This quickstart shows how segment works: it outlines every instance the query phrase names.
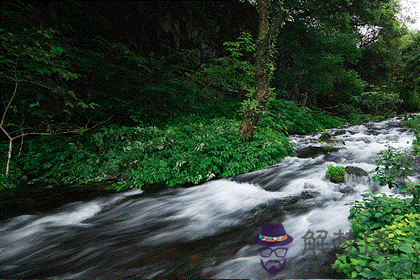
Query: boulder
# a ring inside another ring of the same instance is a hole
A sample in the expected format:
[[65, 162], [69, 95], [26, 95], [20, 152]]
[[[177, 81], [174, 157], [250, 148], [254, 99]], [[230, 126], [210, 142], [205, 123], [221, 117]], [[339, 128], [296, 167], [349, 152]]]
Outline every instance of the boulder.
[[320, 192], [316, 191], [312, 191], [306, 190], [301, 193], [301, 199], [309, 199], [314, 198], [320, 195]]
[[340, 187], [339, 192], [340, 192], [344, 194], [351, 194], [355, 192], [353, 187], [347, 186], [345, 186], [341, 188]]
[[358, 177], [362, 177], [365, 176], [369, 177], [369, 175], [366, 171], [361, 168], [352, 166], [347, 166], [346, 165], [345, 170], [348, 175], [354, 175]]
[[339, 148], [328, 145], [326, 146], [314, 146], [306, 147], [306, 148], [299, 151], [295, 151], [298, 158], [314, 158], [323, 154], [326, 155], [331, 152], [335, 152], [339, 150]]

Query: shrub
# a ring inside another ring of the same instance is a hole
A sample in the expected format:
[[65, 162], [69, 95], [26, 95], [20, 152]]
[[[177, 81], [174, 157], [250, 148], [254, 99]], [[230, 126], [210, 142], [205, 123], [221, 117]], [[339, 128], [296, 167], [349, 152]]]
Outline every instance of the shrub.
[[402, 185], [407, 177], [412, 174], [411, 168], [412, 162], [412, 157], [408, 155], [406, 150], [398, 149], [388, 146], [386, 150], [383, 150], [377, 153], [375, 162], [378, 167], [372, 172], [376, 172], [376, 174], [373, 178], [374, 182], [379, 182], [381, 186], [387, 185], [391, 188]]
[[[367, 231], [362, 239], [360, 238], [348, 241], [342, 246], [347, 249], [347, 254], [339, 257], [332, 267], [340, 272], [344, 272], [350, 278], [362, 278], [393, 279], [400, 278], [404, 279], [411, 278], [420, 278], [420, 215], [411, 213], [399, 216], [397, 216], [391, 225], [387, 225], [373, 232]], [[357, 250], [360, 247], [362, 251]]]
[[21, 154], [16, 157], [13, 167], [16, 174], [25, 174], [29, 181], [42, 181], [54, 184], [85, 184], [93, 181], [120, 180], [114, 187], [118, 190], [157, 184], [167, 187], [188, 184], [198, 184], [214, 178], [228, 177], [260, 169], [279, 162], [293, 151], [293, 146], [283, 134], [267, 128], [256, 128], [254, 142], [242, 143], [237, 135], [241, 123], [223, 118], [216, 119], [194, 118], [189, 117], [178, 124], [169, 125], [163, 128], [151, 127], [129, 127], [107, 126], [81, 136], [64, 137], [54, 136], [26, 140]]
[[345, 181], [345, 177], [346, 171], [345, 173], [345, 168], [340, 166], [336, 166], [329, 165], [326, 174], [326, 179], [330, 180], [331, 182], [338, 183], [342, 183]]
[[13, 189], [17, 187], [16, 183], [14, 179], [14, 177], [5, 175], [4, 174], [0, 174], [0, 194], [2, 190], [9, 189]]
[[[267, 128], [256, 130], [253, 143], [242, 143], [238, 137], [239, 123], [223, 119], [214, 119], [216, 120], [191, 123], [187, 125], [168, 127], [163, 133], [170, 145], [164, 147], [157, 153], [136, 162], [136, 167], [127, 172], [129, 184], [123, 187], [132, 186], [139, 187], [144, 185], [160, 183], [171, 187], [190, 183], [197, 184], [211, 179], [228, 177], [260, 169], [279, 162], [293, 151], [293, 147], [283, 134], [271, 130]], [[126, 183], [121, 183], [118, 187], [122, 187]]]
[[402, 215], [416, 212], [416, 207], [412, 198], [403, 199], [377, 192], [368, 193], [362, 194], [363, 200], [349, 203], [349, 205], [354, 205], [350, 210], [349, 220], [350, 219], [352, 223], [352, 228], [356, 237], [361, 238], [364, 233], [369, 230], [381, 228], [392, 223], [397, 215]]
[[365, 112], [376, 115], [382, 115], [391, 114], [396, 111], [398, 106], [402, 101], [397, 93], [389, 92], [385, 92], [387, 91], [386, 87], [381, 89], [375, 89], [370, 92], [363, 92], [362, 94], [354, 96], [350, 99], [353, 101], [355, 107], [360, 108]]
[[265, 127], [271, 127], [274, 129], [287, 135], [294, 134], [303, 134], [321, 131], [324, 129], [329, 128], [337, 127], [346, 123], [344, 119], [338, 117], [334, 117], [321, 113], [315, 112], [305, 107], [301, 107], [292, 102], [281, 99], [274, 99], [268, 103], [266, 112], [258, 125]]

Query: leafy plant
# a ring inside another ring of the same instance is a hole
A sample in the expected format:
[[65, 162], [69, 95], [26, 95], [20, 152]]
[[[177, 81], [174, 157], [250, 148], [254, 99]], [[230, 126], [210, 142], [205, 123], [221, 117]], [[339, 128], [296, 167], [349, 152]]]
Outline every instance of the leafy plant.
[[349, 203], [354, 206], [350, 209], [350, 217], [353, 233], [353, 240], [346, 241], [342, 246], [346, 254], [340, 255], [332, 267], [352, 278], [419, 278], [418, 272], [419, 255], [413, 251], [417, 248], [420, 249], [420, 216], [412, 213], [418, 212], [418, 187], [414, 187], [407, 190], [408, 194], [413, 196], [413, 198], [408, 197], [403, 199], [377, 192], [368, 193], [362, 194], [363, 200]]
[[[374, 232], [366, 231], [363, 237], [347, 241], [341, 246], [346, 249], [346, 253], [338, 258], [332, 267], [340, 272], [344, 272], [350, 278], [362, 278], [393, 279], [400, 278], [404, 279], [411, 278], [420, 278], [420, 215], [412, 213], [396, 216], [392, 223], [384, 226]], [[380, 215], [381, 213], [375, 213]]]
[[14, 168], [21, 171], [27, 175], [30, 182], [39, 180], [52, 183], [82, 184], [94, 181], [120, 181], [113, 187], [120, 190], [126, 188], [160, 185], [170, 187], [188, 184], [197, 184], [211, 179], [228, 177], [260, 169], [279, 162], [293, 151], [293, 147], [283, 134], [266, 128], [257, 129], [255, 137], [257, 141], [245, 144], [241, 143], [237, 136], [238, 122], [222, 118], [213, 120], [195, 117], [188, 117], [178, 124], [169, 125], [163, 128], [151, 127], [125, 127], [111, 126], [103, 127], [93, 133], [70, 137], [40, 138], [41, 142], [28, 141], [21, 153], [17, 158]]
[[330, 180], [331, 182], [338, 183], [343, 183], [345, 180], [345, 176], [346, 172], [344, 167], [340, 166], [335, 166], [329, 165], [326, 174], [326, 179]]
[[321, 150], [325, 152], [329, 152], [338, 150], [338, 148], [330, 145], [323, 145], [322, 147], [321, 145]]
[[[96, 103], [86, 103], [73, 91], [67, 86], [67, 82], [77, 79], [80, 75], [73, 71], [69, 59], [69, 55], [57, 31], [39, 27], [31, 24], [23, 19], [19, 25], [4, 24], [0, 30], [0, 49], [2, 54], [0, 58], [0, 81], [5, 94], [1, 95], [2, 111], [0, 118], [0, 130], [9, 141], [7, 158], [5, 166], [5, 174], [9, 175], [14, 140], [20, 139], [23, 144], [24, 137], [36, 135], [48, 135], [60, 133], [82, 133], [87, 127], [80, 127], [74, 118], [77, 111], [78, 115], [87, 109], [95, 109]], [[0, 11], [0, 16], [5, 17], [5, 22], [9, 23], [19, 17], [26, 18], [16, 11], [28, 10], [32, 12], [32, 6], [21, 3], [9, 3]]]
[[330, 140], [332, 137], [332, 135], [328, 132], [327, 131], [325, 132], [320, 136], [320, 140], [325, 141]]
[[0, 174], [0, 192], [5, 189], [12, 189], [16, 188], [17, 184], [13, 177], [5, 175], [6, 174]]
[[388, 145], [387, 149], [380, 152], [376, 154], [377, 160], [376, 158], [375, 163], [379, 166], [374, 170], [370, 172], [376, 172], [376, 174], [373, 178], [374, 182], [379, 182], [381, 186], [387, 185], [391, 188], [402, 185], [407, 177], [412, 174], [411, 168], [412, 162], [412, 156], [407, 155], [407, 150], [397, 149]]
[[274, 99], [268, 104], [260, 124], [265, 127], [271, 127], [276, 130], [284, 133], [288, 135], [293, 134], [302, 134], [322, 131], [323, 129], [337, 127], [346, 123], [344, 119], [327, 115], [322, 113], [312, 111], [308, 108], [299, 106], [293, 102], [282, 99]]
[[353, 206], [350, 210], [349, 220], [352, 222], [352, 228], [356, 237], [361, 238], [364, 233], [369, 230], [373, 230], [381, 228], [392, 223], [397, 215], [402, 215], [416, 212], [416, 207], [412, 198], [403, 199], [377, 192], [368, 193], [362, 194], [363, 200], [359, 201], [357, 200], [348, 204]]
[[254, 52], [255, 48], [251, 35], [246, 33], [242, 32], [236, 41], [232, 42], [226, 42], [223, 44], [230, 55], [211, 60], [210, 63], [202, 64], [201, 69], [193, 74], [193, 81], [201, 87], [201, 92], [205, 95], [211, 94], [216, 96], [218, 100], [220, 100], [225, 97], [233, 97], [240, 100], [253, 94], [254, 86], [255, 66], [248, 60], [244, 56]]
[[355, 107], [361, 108], [365, 112], [369, 112], [370, 114], [381, 115], [385, 114], [384, 109], [388, 111], [388, 113], [392, 112], [396, 112], [399, 105], [402, 101], [397, 93], [387, 92], [386, 87], [381, 89], [375, 89], [374, 91], [366, 92], [361, 93], [363, 94], [353, 96], [351, 99]]
[[402, 66], [401, 73], [401, 79], [399, 84], [401, 97], [404, 101], [404, 109], [410, 108], [413, 111], [417, 111], [420, 107], [420, 61], [420, 57], [419, 53], [420, 47], [420, 32], [413, 32], [408, 35], [405, 39], [406, 41], [404, 45], [401, 49]]

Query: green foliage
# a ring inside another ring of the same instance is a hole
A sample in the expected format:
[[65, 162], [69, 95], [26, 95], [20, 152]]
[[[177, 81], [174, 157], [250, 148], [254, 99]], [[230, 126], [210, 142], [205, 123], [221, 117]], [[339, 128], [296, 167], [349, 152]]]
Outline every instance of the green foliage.
[[274, 99], [267, 105], [267, 109], [261, 120], [260, 126], [271, 127], [276, 130], [284, 133], [288, 135], [293, 134], [303, 134], [321, 131], [324, 129], [329, 128], [337, 127], [346, 123], [344, 119], [327, 115], [322, 113], [312, 111], [308, 108], [299, 106], [293, 102], [280, 99]]
[[369, 92], [363, 92], [362, 94], [354, 96], [350, 99], [354, 102], [354, 107], [359, 108], [364, 112], [376, 115], [389, 115], [396, 112], [399, 105], [402, 101], [397, 93], [391, 93], [393, 92], [388, 93], [384, 90], [376, 90]]
[[64, 138], [52, 137], [43, 137], [40, 142], [28, 140], [22, 153], [18, 156], [14, 167], [27, 175], [29, 180], [56, 183], [82, 184], [93, 181], [124, 179], [114, 186], [118, 190], [134, 187], [158, 184], [171, 187], [187, 184], [198, 184], [214, 178], [228, 177], [260, 169], [279, 162], [293, 151], [293, 147], [284, 135], [267, 128], [256, 130], [255, 141], [248, 143], [243, 143], [238, 139], [237, 134], [240, 123], [221, 118], [212, 120], [195, 118], [186, 118], [183, 122], [177, 125], [171, 125], [161, 129], [154, 127], [119, 127], [111, 126], [101, 128], [98, 132], [77, 136]]
[[[352, 278], [376, 278], [380, 279], [393, 278], [420, 278], [420, 215], [416, 213], [420, 212], [420, 184], [408, 184], [401, 192], [406, 193], [406, 197], [402, 198], [377, 192], [362, 194], [363, 201], [351, 202], [350, 217], [353, 233], [353, 240], [346, 241], [342, 246], [346, 253], [338, 258], [332, 267]], [[411, 160], [403, 151], [388, 146], [388, 149], [378, 153], [376, 162], [378, 166], [374, 179], [382, 185], [388, 184], [390, 188], [401, 184], [403, 179], [410, 174]], [[419, 120], [415, 118], [404, 123], [413, 127], [417, 134]]]
[[237, 58], [243, 56], [244, 56], [243, 52], [254, 53], [256, 49], [256, 47], [253, 41], [252, 36], [251, 34], [245, 32], [241, 32], [241, 34], [235, 42], [227, 42], [223, 43], [226, 49], [226, 50], [230, 51], [232, 56]]
[[231, 56], [223, 57], [213, 60], [211, 64], [202, 64], [202, 70], [196, 73], [194, 77], [195, 81], [202, 89], [202, 94], [215, 94], [219, 100], [226, 96], [239, 98], [243, 98], [252, 91], [254, 74], [255, 74], [255, 68], [247, 61], [241, 61]]
[[416, 212], [416, 201], [411, 198], [403, 199], [377, 192], [373, 192], [362, 194], [363, 200], [361, 201], [354, 201], [349, 204], [354, 206], [350, 210], [350, 214], [349, 218], [352, 223], [352, 228], [356, 238], [361, 238], [366, 231], [378, 229], [391, 224], [397, 216]]
[[420, 130], [420, 117], [416, 116], [414, 116], [408, 115], [405, 119], [402, 124], [405, 125], [406, 125], [414, 129], [415, 133], [416, 132]]
[[322, 151], [327, 152], [335, 151], [339, 148], [329, 145], [324, 145], [322, 146], [321, 147]]
[[344, 183], [345, 181], [345, 176], [346, 172], [344, 167], [340, 166], [335, 166], [329, 165], [326, 174], [326, 179], [327, 179], [334, 183]]
[[412, 33], [407, 36], [406, 42], [401, 49], [401, 54], [403, 63], [401, 71], [402, 77], [400, 84], [400, 90], [402, 98], [405, 102], [404, 103], [405, 108], [410, 110], [417, 111], [420, 107], [420, 33], [418, 30], [416, 33]]
[[373, 178], [374, 182], [379, 182], [381, 186], [387, 185], [391, 188], [402, 185], [407, 177], [412, 174], [411, 168], [412, 162], [412, 157], [408, 155], [406, 150], [398, 149], [392, 147], [388, 145], [387, 149], [383, 150], [376, 154], [376, 158], [375, 162], [378, 166], [373, 172], [377, 173]]
[[[19, 28], [9, 23], [0, 27], [0, 49], [2, 54], [0, 58], [0, 80], [3, 84], [4, 95], [2, 95], [3, 104], [10, 100], [15, 101], [11, 104], [12, 114], [6, 118], [10, 126], [16, 127], [16, 122], [20, 122], [24, 119], [25, 126], [35, 126], [37, 122], [49, 120], [50, 124], [53, 118], [64, 120], [68, 118], [77, 107], [85, 109], [95, 107], [95, 103], [87, 104], [77, 97], [75, 93], [68, 88], [67, 82], [78, 78], [79, 74], [74, 72], [69, 61], [69, 53], [66, 49], [57, 31], [50, 29], [37, 28], [27, 23]], [[16, 100], [13, 95], [15, 85], [17, 85]], [[12, 16], [3, 11], [7, 19]]]
[[[348, 103], [351, 96], [359, 94], [363, 91], [365, 84], [356, 72], [347, 66], [355, 63], [360, 55], [360, 51], [357, 47], [357, 41], [354, 33], [342, 31], [338, 26], [334, 26], [326, 17], [309, 20], [313, 16], [299, 19], [300, 15], [295, 15], [295, 23], [286, 26], [281, 32], [278, 42], [280, 51], [277, 57], [277, 70], [274, 74], [274, 87], [284, 89], [280, 97], [297, 102], [301, 104], [325, 108], [330, 111], [338, 112], [334, 107], [341, 103]], [[310, 5], [314, 4], [308, 2], [303, 5], [308, 5], [312, 15], [321, 12]]]
[[210, 94], [214, 96], [219, 100], [225, 99], [227, 97], [235, 98], [238, 102], [244, 100], [241, 104], [239, 111], [244, 115], [255, 115], [261, 113], [262, 109], [259, 103], [252, 99], [255, 89], [254, 83], [256, 70], [254, 65], [246, 57], [255, 52], [255, 45], [250, 34], [242, 32], [235, 42], [224, 42], [225, 49], [230, 52], [229, 56], [214, 59], [208, 64], [203, 64], [200, 71], [196, 72], [193, 77], [195, 82], [201, 89], [201, 94], [206, 95]]
[[17, 183], [15, 179], [13, 177], [5, 175], [6, 174], [0, 174], [0, 194], [2, 190], [9, 189], [13, 189], [17, 187]]
[[86, 75], [86, 79], [80, 79], [80, 83], [88, 84], [94, 93], [91, 98], [99, 104], [101, 109], [93, 112], [96, 119], [110, 115], [115, 115], [116, 122], [122, 125], [155, 125], [160, 127], [169, 122], [178, 122], [186, 112], [207, 117], [223, 117], [236, 118], [239, 103], [252, 88], [254, 69], [250, 63], [239, 59], [231, 55], [213, 59], [209, 59], [207, 63], [201, 63], [199, 54], [197, 50], [180, 49], [170, 56], [157, 56], [152, 53], [147, 55], [142, 54], [125, 45], [106, 40], [98, 37], [92, 40], [96, 43], [95, 49], [80, 53], [81, 58], [77, 63]]
[[[72, 137], [41, 137], [39, 142], [29, 137], [23, 139], [22, 151], [13, 150], [18, 162], [13, 163], [11, 175], [16, 182], [39, 180], [55, 183], [80, 183], [124, 177], [135, 186], [146, 184], [184, 184], [204, 181], [213, 176], [220, 177], [269, 165], [291, 151], [283, 135], [311, 133], [344, 124], [345, 120], [315, 111], [317, 105], [331, 111], [346, 114], [352, 110], [354, 117], [361, 121], [366, 118], [355, 106], [360, 103], [366, 112], [379, 106], [374, 98], [351, 103], [351, 96], [361, 96], [366, 84], [355, 70], [360, 56], [359, 35], [354, 28], [366, 23], [375, 25], [379, 15], [392, 15], [379, 3], [359, 2], [355, 5], [333, 3], [325, 5], [326, 11], [313, 2], [300, 3], [298, 8], [310, 12], [311, 18], [304, 13], [294, 14], [295, 23], [286, 24], [277, 43], [277, 70], [273, 86], [282, 90], [278, 95], [311, 106], [312, 110], [278, 98], [268, 105], [252, 144], [237, 145], [235, 122], [230, 122], [218, 137], [213, 129], [223, 117], [236, 120], [242, 103], [242, 114], [258, 115], [262, 110], [261, 104], [251, 99], [254, 95], [255, 69], [253, 63], [255, 47], [251, 34], [239, 32], [245, 30], [256, 31], [258, 18], [256, 8], [247, 1], [236, 1], [220, 4], [216, 1], [174, 4], [155, 1], [140, 4], [108, 2], [103, 5], [123, 5], [131, 12], [122, 21], [114, 21], [114, 8], [105, 13], [97, 13], [103, 8], [87, 7], [87, 3], [58, 2], [45, 5], [35, 2], [30, 5], [13, 1], [2, 4], [0, 35], [0, 88], [4, 94], [0, 98], [4, 110], [13, 88], [13, 76], [17, 75], [19, 84], [16, 102], [9, 107], [7, 127], [17, 133], [44, 130], [48, 132], [61, 131], [74, 119], [76, 127], [114, 116], [112, 122], [120, 127], [110, 125], [103, 130]], [[221, 141], [225, 141], [227, 157], [216, 154]], [[284, 6], [292, 12], [298, 6], [294, 1], [285, 1]], [[388, 97], [377, 95], [384, 106], [392, 105]], [[140, 31], [154, 27], [157, 32], [151, 35]], [[194, 144], [190, 134], [205, 139]], [[189, 161], [175, 158], [178, 152], [186, 156]], [[196, 132], [185, 132], [180, 123], [187, 123], [186, 128]], [[213, 122], [196, 117], [217, 118]], [[204, 147], [195, 149], [197, 143], [204, 143]], [[187, 179], [181, 182], [176, 181], [183, 176]], [[390, 42], [389, 38], [383, 37], [383, 42]], [[344, 110], [339, 106], [348, 106], [348, 111]], [[162, 18], [158, 25], [155, 18]], [[167, 171], [179, 169], [179, 173]], [[242, 17], [239, 21], [235, 13]]]
[[[345, 272], [349, 278], [362, 278], [393, 279], [400, 278], [405, 279], [412, 278], [416, 279], [420, 278], [420, 215], [411, 213], [396, 216], [392, 223], [388, 224], [373, 232], [366, 231], [363, 239], [359, 238], [352, 240], [346, 241], [343, 246], [349, 253], [339, 257], [333, 265], [339, 272]], [[379, 216], [380, 212], [374, 213]], [[362, 250], [356, 250], [357, 247]]]
[[413, 142], [413, 149], [416, 153], [420, 153], [420, 145], [419, 141], [420, 131], [420, 117], [415, 117], [413, 118], [412, 118], [403, 122], [403, 124], [409, 126], [413, 129], [415, 134], [416, 134], [416, 138]]
[[332, 136], [329, 132], [325, 132], [320, 136], [320, 140], [324, 141], [329, 140], [333, 137]]

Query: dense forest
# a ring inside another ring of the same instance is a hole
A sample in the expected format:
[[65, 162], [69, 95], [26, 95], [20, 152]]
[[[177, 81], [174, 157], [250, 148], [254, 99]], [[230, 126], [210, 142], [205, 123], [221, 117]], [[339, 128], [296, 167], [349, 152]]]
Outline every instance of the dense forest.
[[[280, 162], [294, 152], [294, 145], [287, 137], [294, 134], [306, 134], [323, 131], [328, 139], [328, 128], [385, 119], [420, 110], [420, 31], [408, 31], [405, 23], [410, 18], [402, 18], [400, 0], [293, 0], [161, 1], [112, 1], [88, 2], [67, 0], [46, 2], [1, 1], [0, 14], [0, 199], [7, 201], [27, 188], [56, 189], [69, 186], [76, 193], [88, 188], [120, 190], [139, 188], [150, 193], [174, 187], [190, 187], [213, 179], [226, 178], [260, 169]], [[412, 198], [406, 200], [373, 194], [363, 194], [363, 202], [357, 201], [349, 213], [357, 239], [346, 246], [362, 242], [371, 228], [394, 234], [395, 228], [406, 230], [406, 245], [395, 245], [395, 264], [405, 252], [404, 261], [419, 273], [419, 256], [413, 253], [420, 245], [418, 236], [420, 221], [419, 208], [420, 188], [414, 184], [407, 186]], [[416, 277], [420, 274], [407, 275], [403, 264], [401, 274], [379, 266], [385, 260], [380, 256], [366, 257], [353, 250], [336, 261], [335, 267], [350, 277], [382, 278]], [[395, 187], [411, 173], [406, 153], [390, 147], [377, 155], [378, 168], [375, 179], [383, 186]], [[420, 135], [419, 118], [406, 122]], [[331, 173], [345, 172], [344, 167], [331, 168]], [[413, 146], [416, 152], [420, 151], [418, 140]], [[413, 240], [410, 232], [417, 234]]]
[[[409, 32], [398, 16], [400, 2], [393, 0], [377, 1], [288, 1], [268, 5], [271, 26], [279, 13], [286, 15], [270, 41], [270, 56], [264, 67], [270, 68], [268, 90], [270, 96], [261, 107], [256, 101], [255, 74], [255, 53], [260, 46], [258, 9], [253, 1], [216, 1], [78, 2], [74, 1], [21, 3], [13, 1], [2, 1], [0, 37], [1, 55], [0, 59], [2, 155], [0, 164], [3, 188], [37, 181], [70, 184], [82, 184], [94, 181], [112, 182], [117, 189], [156, 185], [169, 186], [195, 184], [214, 178], [225, 177], [258, 169], [279, 161], [293, 150], [285, 136], [296, 133], [308, 133], [339, 125], [392, 116], [397, 113], [418, 110], [420, 99], [418, 50], [420, 42], [419, 33]], [[258, 113], [255, 137], [249, 142], [237, 138], [242, 118]]]
[[[235, 142], [235, 122], [252, 104], [255, 70], [253, 55], [258, 28], [258, 11], [251, 3], [238, 1], [217, 2], [90, 2], [61, 2], [22, 4], [11, 2], [3, 2], [1, 35], [2, 59], [2, 116], [1, 125], [5, 147], [3, 165], [7, 175], [32, 180], [40, 176], [50, 180], [87, 181], [130, 176], [130, 181], [139, 186], [145, 183], [163, 183], [174, 185], [228, 176], [262, 167], [281, 159], [291, 149], [280, 133], [305, 133], [331, 125], [322, 123], [331, 116], [346, 117], [348, 121], [364, 120], [378, 116], [389, 116], [398, 112], [417, 109], [419, 100], [417, 53], [419, 36], [410, 33], [397, 18], [398, 2], [329, 2], [324, 5], [310, 1], [303, 3], [283, 3], [289, 15], [276, 38], [272, 65], [275, 69], [271, 85], [276, 94], [255, 142], [246, 147]], [[256, 158], [250, 166], [225, 166], [216, 150], [220, 145], [220, 154], [227, 159], [237, 156], [236, 164], [241, 165], [247, 156]], [[193, 160], [209, 153], [216, 162], [193, 164]], [[296, 124], [296, 111], [311, 120]], [[264, 142], [278, 143], [272, 151], [263, 148]], [[183, 142], [188, 135], [199, 138], [189, 143]], [[174, 170], [185, 178], [171, 178]], [[288, 120], [287, 110], [296, 110]], [[333, 124], [342, 124], [342, 119], [335, 118]], [[213, 139], [197, 140], [208, 135]], [[144, 170], [139, 171], [135, 165], [142, 165]], [[118, 150], [131, 152], [120, 155]], [[319, 111], [328, 114], [315, 116]], [[189, 155], [191, 148], [198, 152]], [[176, 149], [185, 150], [182, 156]], [[80, 135], [70, 139], [73, 134]]]

